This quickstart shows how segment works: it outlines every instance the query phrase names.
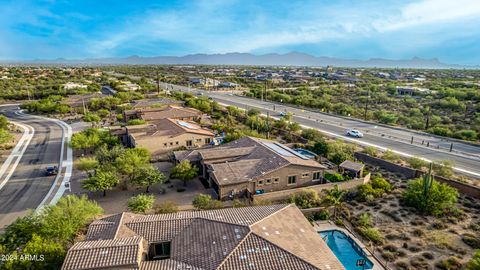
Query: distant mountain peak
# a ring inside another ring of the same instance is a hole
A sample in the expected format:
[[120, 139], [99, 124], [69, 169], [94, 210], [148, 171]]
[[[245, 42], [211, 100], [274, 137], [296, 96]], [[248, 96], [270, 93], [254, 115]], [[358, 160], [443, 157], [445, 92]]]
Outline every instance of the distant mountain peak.
[[480, 68], [480, 66], [465, 66], [448, 64], [440, 62], [437, 58], [426, 59], [416, 56], [409, 59], [397, 60], [378, 58], [372, 58], [365, 60], [346, 59], [323, 56], [315, 56], [305, 53], [297, 51], [293, 51], [283, 54], [273, 53], [258, 55], [247, 53], [232, 52], [228, 53], [208, 54], [200, 53], [181, 56], [166, 56], [144, 57], [136, 55], [132, 55], [127, 57], [117, 57], [76, 60], [69, 60], [62, 58], [51, 60], [38, 60], [10, 62], [11, 63], [48, 64], [94, 65], [138, 64], [179, 64], [202, 65], [272, 65], [283, 66], [287, 65], [294, 66], [326, 66], [349, 67], [368, 67], [391, 68], [430, 68], [437, 69], [466, 68]]

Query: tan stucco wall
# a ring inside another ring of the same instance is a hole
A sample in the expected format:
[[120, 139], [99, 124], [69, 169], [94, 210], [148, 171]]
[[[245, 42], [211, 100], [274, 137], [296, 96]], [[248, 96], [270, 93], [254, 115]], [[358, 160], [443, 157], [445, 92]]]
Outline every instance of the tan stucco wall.
[[[197, 134], [186, 133], [181, 135], [173, 137], [167, 136], [163, 137], [159, 136], [143, 137], [138, 138], [132, 137], [132, 143], [137, 147], [141, 147], [146, 148], [154, 155], [155, 155], [172, 151], [181, 147], [191, 148], [202, 147], [210, 144], [209, 143], [205, 143], [205, 139], [210, 138], [210, 141], [214, 140], [212, 136], [201, 135]], [[192, 145], [187, 147], [187, 141], [192, 140]]]
[[[265, 175], [255, 181], [233, 185], [227, 185], [219, 186], [220, 194], [218, 194], [220, 198], [224, 199], [233, 191], [238, 192], [247, 188], [252, 193], [254, 193], [256, 189], [262, 189], [266, 192], [271, 192], [290, 189], [318, 184], [322, 182], [322, 179], [316, 181], [312, 181], [314, 172], [321, 172], [321, 178], [323, 178], [323, 170], [319, 168], [314, 168], [305, 166], [293, 165], [289, 165], [271, 173]], [[288, 176], [296, 176], [296, 184], [288, 185]], [[271, 179], [270, 184], [267, 184], [267, 179]], [[263, 181], [263, 185], [258, 184], [260, 180]], [[274, 178], [278, 178], [278, 182], [274, 182]], [[302, 177], [303, 174], [308, 174], [308, 176]]]

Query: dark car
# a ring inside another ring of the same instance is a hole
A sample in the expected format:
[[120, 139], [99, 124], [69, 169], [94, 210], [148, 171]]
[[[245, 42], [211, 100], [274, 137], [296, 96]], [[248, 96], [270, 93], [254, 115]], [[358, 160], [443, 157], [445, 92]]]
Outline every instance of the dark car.
[[50, 176], [53, 175], [57, 175], [58, 173], [58, 167], [56, 166], [48, 166], [46, 169], [46, 175]]

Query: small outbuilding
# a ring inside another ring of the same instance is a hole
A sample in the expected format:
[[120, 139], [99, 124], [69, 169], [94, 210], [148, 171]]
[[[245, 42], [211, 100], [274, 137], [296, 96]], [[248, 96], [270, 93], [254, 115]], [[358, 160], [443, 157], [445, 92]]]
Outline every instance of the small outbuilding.
[[354, 178], [359, 178], [363, 177], [363, 172], [365, 165], [361, 163], [354, 162], [349, 160], [346, 160], [339, 165], [339, 169], [340, 173], [349, 175], [350, 176]]

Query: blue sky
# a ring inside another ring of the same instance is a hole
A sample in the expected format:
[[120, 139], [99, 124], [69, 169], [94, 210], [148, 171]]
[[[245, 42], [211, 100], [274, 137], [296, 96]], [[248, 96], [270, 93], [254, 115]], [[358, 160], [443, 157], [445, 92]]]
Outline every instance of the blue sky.
[[471, 64], [480, 64], [480, 0], [474, 0], [318, 0], [293, 1], [207, 0], [185, 1], [109, 0], [35, 0], [0, 0], [0, 59], [7, 60], [11, 59], [114, 57], [135, 55], [148, 56], [207, 53], [247, 52], [256, 54], [298, 51], [320, 56], [362, 59], [375, 58], [406, 59], [416, 56], [426, 58], [437, 58], [446, 63]]

